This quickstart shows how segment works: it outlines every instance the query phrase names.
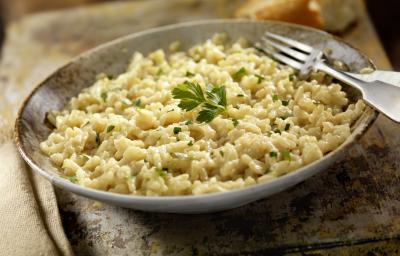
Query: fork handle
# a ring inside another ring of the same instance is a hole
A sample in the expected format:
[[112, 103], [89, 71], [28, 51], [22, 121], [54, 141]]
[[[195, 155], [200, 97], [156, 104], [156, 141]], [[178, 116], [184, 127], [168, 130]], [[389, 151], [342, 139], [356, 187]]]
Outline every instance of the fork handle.
[[356, 88], [361, 92], [365, 101], [379, 111], [384, 114], [388, 117], [396, 122], [400, 122], [400, 87], [392, 84], [377, 80], [372, 81], [368, 82], [352, 76], [344, 72], [336, 70], [322, 62], [318, 62], [314, 68], [321, 70], [339, 80]]
[[355, 78], [368, 82], [372, 82], [377, 80], [383, 82], [392, 84], [396, 86], [400, 87], [400, 72], [381, 70], [376, 70], [371, 73], [365, 74], [358, 74], [354, 73], [346, 72], [345, 73]]

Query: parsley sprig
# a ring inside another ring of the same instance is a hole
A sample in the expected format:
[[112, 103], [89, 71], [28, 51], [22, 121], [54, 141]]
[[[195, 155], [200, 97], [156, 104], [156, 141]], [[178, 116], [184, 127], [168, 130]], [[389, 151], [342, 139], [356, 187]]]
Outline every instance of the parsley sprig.
[[226, 91], [225, 86], [217, 86], [213, 85], [207, 87], [205, 94], [199, 83], [186, 81], [182, 84], [178, 84], [172, 91], [173, 99], [180, 99], [179, 107], [187, 111], [193, 110], [193, 109], [201, 105], [202, 109], [197, 116], [196, 120], [200, 122], [210, 122], [218, 115], [226, 111], [227, 102], [226, 97]]

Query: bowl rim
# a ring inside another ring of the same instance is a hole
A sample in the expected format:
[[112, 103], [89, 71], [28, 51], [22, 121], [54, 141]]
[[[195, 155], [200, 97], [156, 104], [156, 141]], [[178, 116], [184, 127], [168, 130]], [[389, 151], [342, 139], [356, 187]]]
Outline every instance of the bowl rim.
[[73, 58], [63, 65], [52, 72], [43, 80], [36, 85], [25, 99], [19, 109], [15, 123], [13, 136], [19, 153], [32, 169], [47, 179], [54, 185], [68, 190], [77, 194], [110, 202], [123, 201], [124, 203], [145, 202], [166, 202], [187, 201], [213, 199], [226, 196], [233, 196], [245, 193], [253, 194], [253, 192], [262, 191], [265, 187], [270, 186], [278, 187], [286, 183], [290, 180], [298, 180], [303, 181], [309, 178], [302, 179], [302, 176], [307, 176], [307, 173], [311, 173], [310, 177], [319, 172], [313, 171], [312, 167], [318, 165], [322, 162], [328, 161], [332, 157], [337, 157], [343, 152], [348, 150], [368, 129], [374, 122], [378, 116], [378, 112], [367, 105], [367, 109], [363, 113], [364, 119], [363, 126], [357, 125], [349, 137], [340, 145], [335, 149], [316, 161], [301, 167], [292, 172], [286, 174], [264, 183], [257, 183], [250, 186], [226, 191], [195, 195], [153, 196], [122, 194], [85, 187], [71, 182], [54, 173], [48, 172], [34, 161], [25, 150], [23, 143], [23, 138], [21, 130], [23, 120], [22, 116], [27, 105], [30, 100], [41, 87], [56, 74], [66, 68], [73, 63], [85, 58], [96, 52], [109, 47], [119, 42], [143, 36], [144, 35], [186, 27], [201, 25], [210, 25], [224, 23], [248, 23], [275, 24], [313, 31], [331, 38], [342, 43], [356, 51], [368, 61], [373, 69], [377, 68], [371, 59], [358, 49], [348, 44], [341, 39], [324, 31], [301, 25], [278, 21], [259, 21], [243, 19], [208, 19], [194, 21], [184, 22], [148, 29], [123, 36], [101, 44], [82, 53]]

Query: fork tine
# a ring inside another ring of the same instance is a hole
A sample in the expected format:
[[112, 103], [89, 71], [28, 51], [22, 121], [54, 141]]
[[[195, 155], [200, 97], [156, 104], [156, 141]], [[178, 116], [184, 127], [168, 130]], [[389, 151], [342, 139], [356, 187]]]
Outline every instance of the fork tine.
[[270, 38], [272, 38], [276, 40], [284, 43], [288, 45], [289, 46], [296, 48], [304, 52], [308, 53], [312, 52], [313, 48], [312, 47], [308, 45], [292, 39], [275, 34], [268, 32], [266, 32], [265, 35], [266, 36]]
[[257, 49], [258, 49], [277, 60], [298, 70], [300, 70], [303, 64], [297, 61], [279, 53], [273, 51], [265, 47], [261, 47], [260, 45], [256, 45]]
[[298, 51], [292, 49], [283, 45], [273, 42], [275, 41], [270, 40], [265, 37], [260, 38], [262, 39], [262, 40], [265, 44], [270, 45], [284, 53], [288, 55], [297, 59], [298, 60], [303, 61], [305, 62], [308, 58], [309, 57], [305, 54]]

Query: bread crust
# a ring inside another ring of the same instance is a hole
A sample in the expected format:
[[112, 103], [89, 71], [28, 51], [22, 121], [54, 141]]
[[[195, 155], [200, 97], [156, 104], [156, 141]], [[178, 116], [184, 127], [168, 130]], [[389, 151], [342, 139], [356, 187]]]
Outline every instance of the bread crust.
[[300, 24], [317, 28], [322, 29], [324, 25], [319, 8], [312, 8], [311, 1], [313, 0], [274, 0], [264, 1], [254, 0], [250, 0], [238, 9], [235, 15], [238, 17], [247, 18], [251, 18], [261, 20], [276, 20]]

